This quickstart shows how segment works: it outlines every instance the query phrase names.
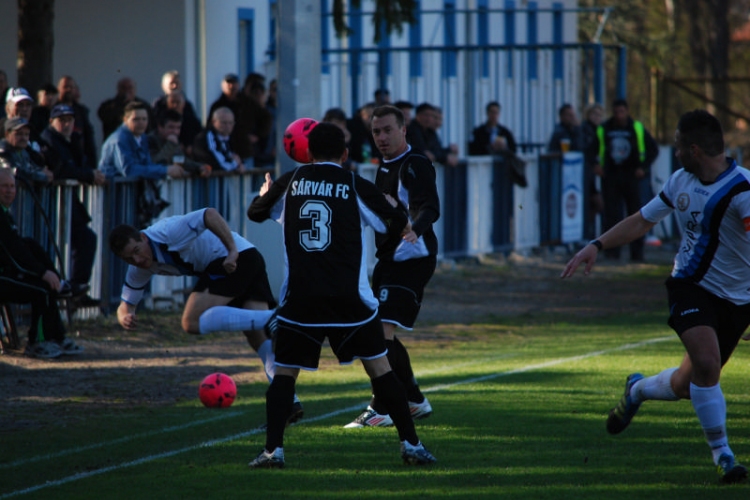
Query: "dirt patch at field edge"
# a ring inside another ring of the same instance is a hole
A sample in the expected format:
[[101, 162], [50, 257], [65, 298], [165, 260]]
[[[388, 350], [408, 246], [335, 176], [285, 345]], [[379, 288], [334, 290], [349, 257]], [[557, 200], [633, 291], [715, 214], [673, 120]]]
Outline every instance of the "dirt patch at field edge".
[[[206, 337], [192, 337], [179, 330], [179, 313], [141, 314], [138, 332], [124, 332], [113, 317], [78, 323], [71, 335], [86, 349], [82, 355], [47, 361], [27, 358], [19, 351], [0, 356], [0, 432], [27, 427], [33, 428], [85, 419], [91, 412], [109, 411], [141, 405], [166, 405], [197, 397], [197, 383], [207, 374], [218, 370], [230, 373], [239, 384], [266, 379], [262, 367], [242, 335], [222, 334]], [[560, 313], [572, 319], [640, 311], [645, 304], [667, 303], [662, 283], [667, 270], [654, 264], [634, 264], [602, 262], [590, 276], [563, 281], [558, 278], [568, 256], [564, 254], [548, 254], [543, 256], [519, 257], [490, 256], [481, 262], [442, 263], [426, 291], [417, 331], [400, 335], [410, 342], [428, 342], [451, 335], [433, 326], [440, 324], [470, 324], [495, 318]], [[648, 260], [662, 265], [669, 260], [669, 254], [651, 250]], [[641, 276], [632, 279], [633, 272]]]

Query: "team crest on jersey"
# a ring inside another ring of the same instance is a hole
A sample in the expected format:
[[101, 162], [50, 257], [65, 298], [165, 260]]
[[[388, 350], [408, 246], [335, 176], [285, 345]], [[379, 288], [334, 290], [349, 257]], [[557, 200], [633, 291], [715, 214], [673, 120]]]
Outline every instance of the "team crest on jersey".
[[686, 211], [688, 208], [690, 203], [690, 199], [688, 194], [686, 193], [682, 193], [678, 196], [677, 201], [677, 208], [681, 211]]

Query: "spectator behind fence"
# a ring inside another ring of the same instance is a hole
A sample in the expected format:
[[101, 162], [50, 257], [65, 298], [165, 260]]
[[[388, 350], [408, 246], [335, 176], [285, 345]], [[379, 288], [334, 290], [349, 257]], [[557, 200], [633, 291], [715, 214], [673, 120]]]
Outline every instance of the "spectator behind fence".
[[185, 173], [182, 167], [173, 163], [166, 166], [154, 163], [150, 157], [148, 141], [145, 135], [148, 125], [148, 104], [138, 101], [127, 103], [121, 125], [108, 137], [102, 147], [102, 153], [99, 167], [108, 178], [119, 176], [134, 178], [162, 179], [168, 176], [174, 178], [184, 177]]
[[469, 155], [477, 156], [498, 154], [505, 151], [509, 151], [514, 154], [517, 153], [517, 144], [511, 131], [507, 128], [499, 124], [501, 112], [501, 106], [498, 102], [494, 101], [486, 104], [486, 121], [481, 125], [473, 129], [472, 136], [469, 146]]
[[165, 73], [162, 78], [161, 86], [164, 94], [156, 99], [153, 104], [153, 112], [155, 121], [155, 125], [158, 125], [160, 115], [168, 109], [173, 109], [182, 115], [182, 125], [179, 139], [185, 148], [192, 146], [195, 137], [202, 129], [200, 121], [193, 105], [185, 96], [182, 86], [180, 75], [178, 71], [172, 70]]
[[50, 183], [54, 178], [53, 172], [45, 166], [44, 159], [41, 155], [29, 147], [31, 128], [27, 120], [19, 116], [5, 119], [4, 127], [5, 137], [0, 143], [0, 157], [3, 161], [3, 166], [15, 169], [15, 174], [20, 178], [32, 182]]
[[186, 151], [179, 140], [183, 117], [176, 111], [167, 109], [158, 115], [156, 129], [147, 135], [150, 154], [153, 162], [164, 165], [174, 164], [182, 166], [185, 171], [191, 175], [206, 177], [210, 176], [212, 169], [210, 165], [197, 162], [187, 157]]
[[408, 101], [401, 100], [394, 103], [394, 106], [399, 109], [402, 113], [404, 117], [404, 124], [408, 127], [412, 120], [412, 116], [414, 108], [414, 105]]
[[446, 166], [454, 167], [458, 165], [458, 146], [453, 143], [449, 144], [447, 147], [443, 147], [438, 132], [442, 126], [443, 122], [443, 113], [441, 108], [436, 106], [434, 109], [433, 125], [431, 129], [433, 132], [431, 140], [430, 148], [437, 151], [436, 157], [436, 161]]
[[257, 166], [267, 165], [271, 162], [264, 154], [268, 144], [273, 118], [270, 112], [266, 107], [266, 87], [264, 81], [257, 78], [250, 85], [243, 90], [244, 95], [242, 101], [241, 109], [243, 114], [242, 121], [245, 125], [250, 147], [250, 154], [247, 158], [237, 151], [244, 162], [252, 158], [252, 163]]
[[[102, 171], [86, 167], [85, 155], [82, 136], [74, 130], [75, 112], [72, 107], [59, 103], [52, 109], [48, 127], [43, 131], [42, 136], [55, 154], [57, 161], [52, 166], [56, 179], [73, 179], [82, 183], [102, 185], [107, 181]], [[71, 269], [69, 275], [70, 282], [79, 288], [87, 287], [91, 277], [97, 246], [97, 236], [88, 225], [91, 218], [76, 192], [72, 198], [71, 224], [71, 246], [72, 250]], [[98, 305], [98, 301], [82, 296], [75, 301], [82, 306], [91, 306]]]
[[[630, 117], [628, 103], [623, 99], [618, 99], [613, 102], [612, 117], [597, 128], [596, 139], [592, 145], [592, 153], [596, 154], [597, 162], [596, 171], [602, 178], [602, 192], [604, 203], [604, 213], [603, 230], [607, 231], [629, 215], [638, 212], [642, 204], [641, 187], [641, 180], [650, 177], [650, 166], [659, 154], [657, 143], [641, 122], [634, 120]], [[630, 243], [630, 260], [641, 263], [644, 259], [644, 248], [645, 238], [640, 237]], [[605, 257], [612, 259], [620, 259], [620, 246], [604, 250]]]
[[375, 106], [379, 106], [387, 104], [391, 104], [390, 91], [385, 88], [380, 88], [375, 90], [373, 95]]
[[126, 106], [132, 102], [139, 102], [145, 105], [145, 109], [147, 114], [148, 123], [153, 123], [153, 112], [148, 102], [136, 96], [136, 85], [135, 81], [128, 77], [123, 77], [117, 83], [117, 92], [116, 96], [101, 103], [97, 112], [102, 123], [103, 137], [107, 138], [122, 125]]
[[31, 317], [25, 354], [30, 357], [47, 358], [55, 358], [64, 354], [71, 355], [79, 354], [84, 350], [71, 339], [65, 336], [66, 332], [57, 304], [57, 297], [71, 295], [71, 285], [60, 280], [60, 276], [44, 249], [33, 239], [21, 237], [10, 209], [16, 195], [16, 183], [11, 169], [0, 167], [0, 301], [24, 304], [31, 303]]
[[89, 117], [89, 108], [80, 103], [81, 96], [79, 87], [76, 81], [70, 76], [65, 75], [58, 81], [59, 103], [69, 105], [74, 111], [74, 131], [80, 134], [83, 142], [83, 148], [85, 156], [85, 166], [91, 169], [97, 169], [98, 161], [97, 149], [95, 140], [94, 129]]
[[109, 179], [119, 176], [141, 180], [137, 189], [137, 207], [138, 225], [144, 228], [168, 206], [169, 202], [160, 197], [160, 185], [156, 182], [167, 177], [182, 178], [186, 175], [182, 167], [173, 163], [165, 166], [153, 162], [150, 155], [148, 141], [145, 135], [149, 121], [147, 104], [142, 102], [130, 102], [126, 107], [122, 125], [109, 136], [102, 147], [102, 153], [99, 167]]
[[[426, 102], [417, 106], [415, 112], [415, 117], [407, 128], [407, 139], [409, 143], [414, 149], [423, 153], [433, 162], [438, 162], [444, 165], [451, 163], [450, 167], [457, 165], [457, 158], [451, 149], [444, 149], [436, 132], [438, 126], [441, 121], [438, 117], [438, 108]], [[457, 147], [453, 145], [452, 146], [457, 152]], [[451, 158], [448, 157], [450, 151]]]
[[29, 121], [33, 129], [41, 132], [46, 129], [49, 122], [51, 110], [59, 101], [59, 94], [57, 88], [51, 84], [44, 84], [37, 92], [37, 105], [33, 107]]
[[34, 101], [26, 89], [19, 87], [8, 90], [8, 100], [6, 104], [6, 108], [7, 118], [19, 117], [25, 120], [29, 123], [30, 132], [29, 143], [29, 148], [39, 154], [44, 158], [42, 164], [46, 163], [46, 154], [47, 146], [41, 138], [40, 135], [41, 130], [37, 130], [31, 123], [31, 117], [34, 104]]
[[602, 213], [604, 209], [604, 205], [602, 195], [597, 186], [594, 169], [598, 162], [598, 155], [591, 150], [595, 147], [591, 145], [597, 140], [596, 135], [596, 131], [603, 119], [604, 111], [600, 104], [596, 103], [587, 107], [584, 112], [584, 121], [582, 125], [582, 133], [585, 169], [585, 173], [589, 189], [589, 202], [587, 218], [587, 228], [585, 238], [591, 240], [595, 235], [595, 219], [596, 215]]
[[349, 157], [354, 161], [358, 163], [370, 163], [373, 158], [379, 158], [380, 154], [372, 138], [370, 127], [370, 123], [373, 111], [375, 107], [374, 103], [367, 103], [357, 110], [353, 117], [348, 120], [347, 127], [351, 135], [349, 150]]
[[193, 148], [193, 157], [195, 161], [208, 164], [215, 171], [233, 171], [244, 172], [244, 166], [240, 157], [231, 148], [231, 135], [235, 126], [234, 115], [229, 108], [218, 108], [213, 112], [211, 124], [208, 129], [197, 136]]
[[571, 104], [565, 103], [558, 109], [559, 123], [555, 126], [547, 147], [548, 151], [555, 153], [573, 151], [584, 151], [584, 146], [583, 133], [575, 111]]
[[[330, 108], [325, 113], [322, 122], [327, 123], [332, 123], [341, 129], [344, 133], [346, 147], [349, 148], [351, 138], [351, 134], [347, 127], [347, 119], [344, 110], [340, 108]], [[340, 165], [347, 170], [356, 170], [357, 166], [349, 157]]]

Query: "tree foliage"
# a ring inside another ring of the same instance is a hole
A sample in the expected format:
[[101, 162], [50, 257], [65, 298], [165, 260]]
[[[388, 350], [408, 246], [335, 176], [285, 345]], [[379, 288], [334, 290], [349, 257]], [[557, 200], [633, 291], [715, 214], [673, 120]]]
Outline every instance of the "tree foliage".
[[[748, 21], [750, 10], [750, 0], [629, 0], [613, 3], [613, 9], [601, 37], [602, 43], [626, 45], [628, 54], [627, 91], [632, 114], [642, 119], [651, 118], [665, 128], [663, 135], [671, 133], [681, 112], [698, 107], [706, 108], [717, 114], [726, 126], [733, 126], [732, 113], [746, 114], [747, 103], [737, 99], [738, 94], [747, 95], [747, 85], [729, 84], [728, 80], [738, 77], [747, 77], [747, 45], [730, 43], [731, 35]], [[602, 19], [600, 15], [592, 12], [579, 16], [579, 40], [590, 42]], [[579, 0], [579, 7], [592, 7], [601, 3], [597, 0]], [[614, 60], [610, 57], [608, 73], [614, 74]], [[614, 81], [609, 81], [608, 95], [613, 95]], [[731, 113], [724, 112], [725, 107], [731, 109]]]
[[[375, 0], [375, 9], [372, 16], [372, 22], [374, 30], [374, 43], [379, 42], [383, 31], [387, 34], [396, 33], [402, 33], [404, 23], [412, 24], [416, 22], [415, 14], [416, 8], [416, 0]], [[351, 34], [352, 30], [348, 25], [345, 18], [346, 13], [345, 4], [345, 0], [333, 0], [333, 17], [334, 27], [338, 36], [341, 37]], [[352, 7], [361, 8], [362, 0], [351, 0]]]

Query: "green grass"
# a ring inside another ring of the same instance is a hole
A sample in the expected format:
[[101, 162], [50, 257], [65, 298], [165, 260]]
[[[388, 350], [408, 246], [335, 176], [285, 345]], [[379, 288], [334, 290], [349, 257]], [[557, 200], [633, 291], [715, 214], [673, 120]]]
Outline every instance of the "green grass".
[[[0, 498], [75, 499], [311, 498], [328, 499], [433, 498], [634, 499], [748, 498], [750, 485], [719, 486], [704, 438], [689, 402], [647, 402], [626, 433], [612, 438], [604, 429], [605, 414], [619, 399], [626, 374], [637, 370], [649, 375], [680, 362], [683, 351], [659, 310], [636, 315], [575, 321], [550, 316], [527, 318], [490, 318], [482, 324], [437, 326], [436, 331], [451, 334], [412, 344], [410, 351], [422, 388], [426, 390], [436, 413], [416, 425], [420, 436], [439, 461], [435, 467], [411, 468], [400, 463], [395, 429], [342, 430], [342, 426], [356, 416], [356, 409], [322, 419], [326, 414], [349, 407], [362, 408], [370, 394], [364, 372], [358, 365], [302, 374], [297, 388], [307, 411], [302, 423], [286, 430], [287, 469], [283, 470], [249, 470], [246, 465], [264, 445], [264, 434], [252, 431], [264, 420], [264, 383], [241, 385], [235, 406], [222, 410], [205, 410], [196, 399], [165, 407], [140, 407], [69, 421], [65, 425], [0, 433]], [[731, 445], [740, 458], [750, 458], [750, 396], [746, 393], [750, 364], [746, 346], [740, 346], [721, 379], [727, 402]], [[23, 495], [15, 493], [42, 486]]]

